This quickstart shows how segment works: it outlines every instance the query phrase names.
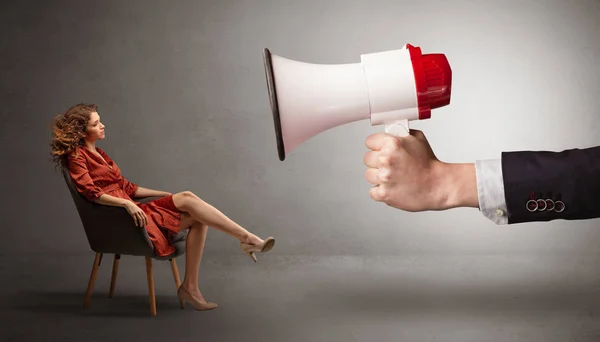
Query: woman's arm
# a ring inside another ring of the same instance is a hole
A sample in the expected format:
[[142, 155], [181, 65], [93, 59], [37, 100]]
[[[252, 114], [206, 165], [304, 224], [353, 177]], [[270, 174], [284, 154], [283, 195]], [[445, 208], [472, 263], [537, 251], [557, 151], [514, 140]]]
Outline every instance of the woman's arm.
[[102, 194], [100, 197], [93, 201], [94, 202], [99, 204], [112, 206], [121, 207], [125, 207], [131, 203], [134, 203], [128, 199], [124, 199], [120, 198], [110, 195], [106, 194]]
[[161, 197], [171, 195], [171, 193], [164, 191], [155, 190], [141, 187], [137, 184], [130, 181], [122, 177], [122, 189], [132, 198], [155, 197], [153, 196]]
[[159, 197], [171, 195], [171, 193], [164, 191], [156, 190], [145, 188], [138, 186], [135, 192], [134, 197], [134, 198], [147, 197], [152, 197], [157, 196]]

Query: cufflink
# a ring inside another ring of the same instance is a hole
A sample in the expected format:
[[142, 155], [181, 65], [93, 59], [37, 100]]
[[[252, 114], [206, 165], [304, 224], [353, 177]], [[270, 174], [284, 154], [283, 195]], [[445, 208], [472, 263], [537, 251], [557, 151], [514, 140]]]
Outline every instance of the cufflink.
[[504, 216], [505, 213], [504, 210], [500, 209], [496, 209], [495, 212], [496, 215], [500, 217]]
[[526, 206], [527, 210], [530, 212], [535, 212], [538, 208], [538, 204], [536, 200], [530, 199], [532, 200], [527, 201]]
[[555, 204], [553, 200], [551, 199], [547, 199], [545, 200], [546, 206], [546, 210], [549, 211], [553, 211], [555, 207]]
[[558, 200], [554, 202], [554, 211], [559, 213], [564, 211], [565, 210], [565, 206], [564, 202]]
[[529, 200], [526, 203], [526, 209], [530, 212], [535, 212], [538, 208], [538, 203], [536, 199], [535, 201], [535, 193], [531, 191]]
[[564, 211], [566, 207], [564, 202], [562, 201], [562, 197], [560, 193], [558, 193], [557, 196], [553, 196], [552, 198], [555, 198], [554, 203], [554, 211], [558, 213], [562, 212]]
[[537, 207], [537, 211], [542, 211], [546, 210], [547, 204], [546, 206], [546, 201], [542, 199], [537, 199], [539, 200], [536, 200]]

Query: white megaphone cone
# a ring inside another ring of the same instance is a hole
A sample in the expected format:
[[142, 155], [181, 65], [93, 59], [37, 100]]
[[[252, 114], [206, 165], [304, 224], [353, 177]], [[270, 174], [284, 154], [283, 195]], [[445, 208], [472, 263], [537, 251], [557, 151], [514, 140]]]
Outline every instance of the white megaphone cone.
[[269, 49], [264, 49], [265, 72], [276, 134], [279, 158], [282, 162], [288, 153], [308, 139], [333, 127], [363, 119], [369, 119], [372, 125], [385, 124], [385, 132], [398, 136], [405, 136], [409, 134], [409, 121], [427, 119], [431, 117], [431, 109], [449, 105], [451, 95], [451, 69], [444, 54], [422, 54], [420, 48], [406, 44], [402, 49], [361, 55], [361, 63], [329, 65], [305, 63], [284, 58], [270, 53]]

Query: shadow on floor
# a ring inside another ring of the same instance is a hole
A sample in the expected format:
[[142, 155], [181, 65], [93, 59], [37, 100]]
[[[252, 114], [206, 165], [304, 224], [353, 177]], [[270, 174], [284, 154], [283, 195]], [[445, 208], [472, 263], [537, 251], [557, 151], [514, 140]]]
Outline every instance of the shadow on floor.
[[[90, 304], [88, 308], [83, 308], [84, 292], [20, 292], [13, 295], [9, 300], [9, 309], [24, 311], [37, 314], [50, 314], [54, 315], [58, 314], [68, 316], [95, 316], [118, 317], [151, 317], [149, 299], [147, 295], [116, 295], [109, 299], [107, 295], [98, 294], [92, 296]], [[157, 315], [168, 312], [171, 316], [174, 312], [182, 312], [178, 300], [176, 296], [164, 296], [156, 295]]]

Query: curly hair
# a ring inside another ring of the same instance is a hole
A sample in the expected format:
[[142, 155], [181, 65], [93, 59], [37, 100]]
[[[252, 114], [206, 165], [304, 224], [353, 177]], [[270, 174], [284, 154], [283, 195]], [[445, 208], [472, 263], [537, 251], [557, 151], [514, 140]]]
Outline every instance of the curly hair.
[[78, 146], [82, 146], [84, 142], [83, 138], [92, 112], [97, 112], [98, 106], [94, 104], [88, 104], [80, 103], [68, 109], [65, 113], [55, 116], [53, 120], [53, 138], [50, 144], [51, 150], [50, 154], [57, 167], [64, 166], [69, 153], [76, 152]]

